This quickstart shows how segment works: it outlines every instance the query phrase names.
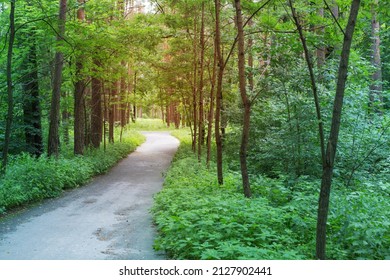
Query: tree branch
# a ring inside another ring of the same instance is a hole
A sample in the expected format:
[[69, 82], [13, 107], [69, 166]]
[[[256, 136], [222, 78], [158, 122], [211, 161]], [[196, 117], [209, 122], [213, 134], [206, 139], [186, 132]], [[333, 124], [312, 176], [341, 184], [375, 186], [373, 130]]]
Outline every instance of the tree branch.
[[339, 28], [345, 37], [345, 33], [338, 20], [335, 16], [331, 9], [326, 0], [323, 0], [323, 1], [325, 4], [331, 15], [335, 21]]
[[[259, 12], [268, 4], [273, 0], [268, 0], [262, 5], [247, 19], [243, 25], [243, 28], [247, 27], [246, 26], [253, 17]], [[235, 39], [228, 54], [224, 64], [224, 66], [225, 68], [231, 56], [237, 42], [238, 38], [237, 34], [235, 38]]]

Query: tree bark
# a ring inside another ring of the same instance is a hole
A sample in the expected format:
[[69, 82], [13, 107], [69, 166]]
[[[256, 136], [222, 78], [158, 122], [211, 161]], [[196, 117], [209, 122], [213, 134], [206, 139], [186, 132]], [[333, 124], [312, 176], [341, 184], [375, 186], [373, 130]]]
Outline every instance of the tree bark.
[[6, 121], [6, 126], [4, 143], [3, 150], [2, 167], [2, 171], [5, 172], [7, 166], [8, 160], [9, 147], [11, 135], [12, 126], [13, 118], [13, 109], [14, 105], [13, 96], [12, 70], [13, 50], [14, 41], [15, 37], [15, 0], [11, 0], [11, 5], [9, 19], [10, 23], [10, 27], [7, 58], [6, 77], [7, 75], [7, 95], [8, 109]]
[[109, 94], [108, 103], [108, 118], [109, 126], [108, 137], [109, 143], [114, 143], [114, 133], [115, 113], [115, 102], [117, 94], [116, 83], [114, 82], [110, 82]]
[[199, 95], [199, 121], [198, 125], [199, 129], [198, 142], [198, 160], [200, 163], [202, 150], [202, 145], [204, 142], [204, 105], [203, 101], [204, 95], [204, 63], [205, 41], [205, 22], [204, 24], [205, 18], [205, 5], [202, 1], [201, 18], [200, 43], [200, 56], [199, 79], [199, 89], [198, 87]]
[[210, 105], [208, 115], [208, 120], [207, 149], [206, 162], [208, 169], [210, 166], [211, 153], [212, 131], [213, 124], [214, 110], [214, 100], [216, 79], [217, 63], [217, 55], [216, 40], [214, 37], [214, 51], [213, 64], [211, 81], [210, 98]]
[[197, 142], [198, 121], [197, 116], [198, 116], [197, 107], [197, 91], [198, 93], [197, 84], [198, 60], [197, 38], [197, 22], [198, 18], [196, 13], [195, 12], [194, 21], [194, 28], [193, 49], [193, 86], [192, 91], [193, 89], [192, 95], [193, 101], [192, 99], [193, 105], [193, 131], [192, 148], [193, 152], [196, 152]]
[[[92, 77], [92, 82], [91, 80], [92, 85], [91, 104], [91, 143], [94, 148], [99, 148], [100, 144], [102, 140], [103, 128], [102, 103], [102, 93], [103, 95], [102, 86], [102, 81], [96, 77]], [[97, 66], [101, 65], [99, 61], [95, 59], [94, 64]]]
[[75, 84], [74, 95], [74, 154], [78, 155], [82, 155], [84, 151], [85, 126], [84, 115], [84, 99], [85, 81], [81, 78], [82, 74], [81, 75], [82, 64], [80, 58], [76, 63], [76, 79], [78, 79]]
[[[63, 55], [62, 51], [57, 51], [55, 57], [55, 64], [52, 97], [50, 111], [49, 127], [48, 148], [48, 155], [49, 157], [53, 155], [58, 157], [59, 153], [59, 147], [60, 143], [59, 134], [60, 108], [61, 87], [62, 81]], [[57, 44], [61, 44], [65, 33], [65, 25], [66, 17], [67, 1], [65, 0], [60, 0], [59, 15], [59, 31], [57, 37]]]
[[326, 259], [326, 226], [328, 215], [329, 203], [335, 158], [337, 147], [340, 125], [343, 102], [344, 94], [348, 71], [349, 58], [353, 35], [355, 28], [358, 13], [360, 5], [360, 0], [353, 0], [351, 7], [348, 23], [346, 28], [339, 66], [337, 84], [333, 110], [331, 128], [327, 145], [326, 154], [326, 158], [323, 170], [318, 210], [316, 245], [316, 259]]
[[240, 150], [240, 160], [242, 179], [244, 193], [245, 197], [251, 197], [251, 192], [248, 172], [247, 165], [247, 152], [249, 140], [250, 121], [251, 107], [251, 103], [247, 95], [246, 88], [245, 63], [245, 42], [244, 35], [242, 14], [241, 7], [241, 0], [235, 0], [235, 4], [237, 25], [238, 59], [239, 85], [241, 97], [244, 109], [243, 116], [242, 134]]
[[[83, 56], [81, 55], [76, 58], [76, 68], [75, 72], [76, 76], [76, 80], [74, 92], [74, 154], [82, 155], [84, 151], [85, 141], [85, 130], [84, 107], [84, 92], [86, 84], [85, 80], [82, 73], [83, 65]], [[77, 0], [79, 7], [77, 11], [77, 18], [79, 22], [83, 22], [85, 19], [85, 13], [84, 6], [85, 0]]]
[[222, 93], [222, 85], [224, 70], [224, 59], [222, 54], [221, 43], [220, 20], [220, 15], [221, 5], [220, 0], [215, 0], [215, 8], [216, 18], [215, 16], [216, 49], [218, 60], [218, 75], [217, 80], [216, 101], [215, 124], [215, 133], [217, 156], [217, 174], [219, 186], [223, 184], [223, 165], [222, 144], [222, 140], [220, 127], [221, 125], [221, 115]]

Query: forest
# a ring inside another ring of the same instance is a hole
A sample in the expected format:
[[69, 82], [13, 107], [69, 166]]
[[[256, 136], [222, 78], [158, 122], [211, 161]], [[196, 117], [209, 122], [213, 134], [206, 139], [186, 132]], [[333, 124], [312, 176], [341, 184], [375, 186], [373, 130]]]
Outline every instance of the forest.
[[174, 259], [390, 259], [390, 48], [390, 13], [387, 0], [144, 0], [8, 0], [0, 2], [0, 154], [1, 158], [0, 191], [0, 215], [4, 215], [13, 209], [59, 195], [64, 189], [78, 187], [94, 176], [105, 172], [144, 140], [139, 130], [168, 130], [182, 142], [166, 177], [163, 190], [156, 195], [152, 213], [159, 234], [154, 246]]

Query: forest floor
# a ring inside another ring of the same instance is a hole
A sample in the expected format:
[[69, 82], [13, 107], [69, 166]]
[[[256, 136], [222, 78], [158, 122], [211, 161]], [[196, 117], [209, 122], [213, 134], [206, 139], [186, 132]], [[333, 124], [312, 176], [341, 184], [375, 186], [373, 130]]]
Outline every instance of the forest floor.
[[33, 207], [0, 221], [0, 259], [9, 259], [76, 260], [85, 259], [89, 260], [108, 259], [165, 259], [165, 254], [153, 251], [153, 243], [155, 236], [155, 231], [149, 210], [153, 202], [153, 195], [162, 188], [163, 180], [163, 174], [169, 166], [179, 144], [178, 140], [166, 132], [145, 132], [146, 142], [106, 174], [96, 178], [86, 186], [65, 193], [61, 198], [49, 200], [37, 206]]

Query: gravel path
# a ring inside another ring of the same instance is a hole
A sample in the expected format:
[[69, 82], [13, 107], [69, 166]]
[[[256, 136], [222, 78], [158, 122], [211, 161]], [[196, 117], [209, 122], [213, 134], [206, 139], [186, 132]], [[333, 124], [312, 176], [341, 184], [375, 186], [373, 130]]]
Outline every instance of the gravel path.
[[60, 198], [47, 201], [40, 205], [0, 222], [0, 259], [17, 259], [30, 260], [34, 259], [49, 260], [69, 260], [130, 259], [136, 260], [149, 259], [164, 259], [164, 254], [156, 252], [152, 248], [155, 232], [149, 210], [153, 201], [152, 196], [162, 188], [163, 179], [162, 173], [166, 171], [179, 144], [178, 140], [165, 132], [148, 132], [144, 133], [147, 138], [146, 142], [105, 175], [97, 177], [87, 186], [67, 192]]

